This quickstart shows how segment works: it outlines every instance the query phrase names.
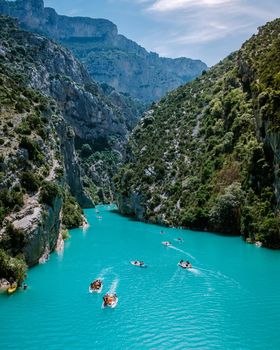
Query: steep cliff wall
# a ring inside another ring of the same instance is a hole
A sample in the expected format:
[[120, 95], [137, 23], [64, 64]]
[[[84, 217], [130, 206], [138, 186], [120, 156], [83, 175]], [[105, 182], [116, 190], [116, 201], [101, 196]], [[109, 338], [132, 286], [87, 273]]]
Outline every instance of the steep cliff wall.
[[128, 154], [127, 162], [115, 178], [116, 190], [119, 206], [121, 212], [154, 222], [232, 234], [241, 234], [250, 241], [260, 240], [267, 247], [280, 248], [279, 174], [279, 137], [280, 133], [279, 96], [280, 87], [279, 83], [280, 57], [279, 43], [280, 19], [261, 27], [258, 33], [242, 46], [240, 51], [230, 56], [191, 83], [171, 93], [157, 104], [141, 121], [132, 134], [127, 150]]
[[65, 180], [60, 145], [57, 136], [55, 124], [57, 120], [62, 120], [62, 116], [50, 100], [39, 92], [29, 87], [27, 83], [29, 77], [20, 70], [25, 62], [21, 60], [20, 48], [16, 46], [9, 33], [12, 31], [15, 35], [16, 29], [14, 22], [0, 17], [1, 28], [0, 35], [0, 107], [0, 174], [1, 178], [0, 187], [0, 277], [22, 280], [24, 276], [25, 264], [31, 266], [37, 263], [44, 253], [52, 251], [56, 244], [60, 227], [60, 218]]

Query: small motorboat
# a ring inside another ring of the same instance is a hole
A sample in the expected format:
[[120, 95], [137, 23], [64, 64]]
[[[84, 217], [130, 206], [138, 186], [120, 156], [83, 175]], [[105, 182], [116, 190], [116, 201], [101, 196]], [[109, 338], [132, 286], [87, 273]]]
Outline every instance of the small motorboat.
[[169, 246], [173, 245], [170, 243], [172, 242], [166, 241], [165, 241], [161, 243], [163, 244], [163, 245], [168, 247]]
[[192, 268], [192, 264], [187, 261], [188, 262], [181, 261], [178, 263], [178, 267], [179, 266], [184, 269], [188, 269]]
[[15, 284], [11, 286], [7, 289], [7, 293], [10, 295], [14, 293], [17, 289], [17, 285]]
[[89, 292], [92, 293], [101, 293], [101, 292], [103, 288], [103, 283], [101, 279], [97, 279], [95, 280], [90, 284], [89, 288]]
[[108, 294], [108, 293], [104, 296], [103, 297], [103, 302], [102, 306], [103, 308], [107, 307], [114, 308], [117, 306], [118, 302], [118, 298], [116, 294]]
[[142, 261], [131, 261], [130, 263], [134, 266], [145, 268], [148, 266]]

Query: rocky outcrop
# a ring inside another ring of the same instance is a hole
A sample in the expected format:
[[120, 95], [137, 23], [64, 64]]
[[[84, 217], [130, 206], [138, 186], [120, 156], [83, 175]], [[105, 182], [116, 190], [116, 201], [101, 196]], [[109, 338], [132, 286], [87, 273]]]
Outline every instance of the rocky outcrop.
[[120, 212], [125, 215], [130, 216], [135, 216], [138, 220], [142, 221], [144, 217], [145, 209], [143, 201], [145, 200], [142, 196], [134, 192], [128, 196], [122, 195], [118, 195], [117, 193], [116, 198], [117, 206]]
[[79, 163], [79, 160], [76, 153], [74, 141], [75, 135], [73, 129], [62, 120], [56, 124], [56, 129], [59, 136], [60, 141], [61, 145], [61, 151], [64, 162], [65, 172], [65, 179], [71, 190], [72, 195], [74, 196], [81, 207], [85, 208], [89, 208], [93, 206], [92, 199], [86, 194], [81, 180], [82, 176], [82, 170]]
[[24, 246], [23, 251], [28, 266], [32, 266], [38, 263], [43, 256], [47, 253], [48, 254], [53, 251], [56, 247], [60, 229], [60, 215], [62, 204], [62, 196], [58, 196], [54, 199], [53, 206], [46, 205], [42, 206], [36, 201], [28, 200], [24, 209], [11, 217], [14, 229], [23, 231], [26, 239], [26, 242]]
[[150, 53], [134, 42], [119, 34], [116, 25], [107, 20], [76, 17], [59, 16], [52, 8], [44, 8], [43, 0], [18, 0], [14, 2], [0, 0], [0, 12], [18, 18], [24, 28], [43, 34], [60, 42], [72, 50], [76, 57], [83, 62], [94, 79], [99, 82], [104, 82], [115, 88], [119, 92], [127, 93], [133, 97], [148, 102], [160, 99], [169, 91], [197, 77], [207, 67], [202, 61], [185, 58], [172, 59], [159, 57], [156, 53]]
[[96, 19], [81, 17], [73, 17], [61, 16], [56, 13], [54, 9], [50, 8], [44, 8], [44, 0], [18, 0], [12, 2], [0, 0], [0, 12], [19, 19], [27, 29], [35, 31], [41, 34], [46, 34], [56, 40], [65, 39], [70, 37], [83, 38], [90, 38], [94, 37], [101, 40], [105, 38], [109, 40], [117, 35], [117, 27], [110, 21], [103, 19]]

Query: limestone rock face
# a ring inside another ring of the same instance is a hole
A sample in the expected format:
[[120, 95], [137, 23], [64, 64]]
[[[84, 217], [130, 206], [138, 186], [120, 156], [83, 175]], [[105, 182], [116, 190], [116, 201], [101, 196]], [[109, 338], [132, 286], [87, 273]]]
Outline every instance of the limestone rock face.
[[26, 28], [42, 34], [61, 42], [73, 51], [76, 57], [80, 59], [86, 66], [91, 75], [96, 81], [109, 84], [119, 92], [127, 93], [133, 97], [145, 102], [151, 102], [159, 99], [170, 91], [200, 75], [207, 67], [202, 61], [185, 58], [172, 59], [159, 57], [156, 53], [148, 52], [136, 43], [119, 34], [116, 25], [106, 19], [95, 19], [89, 18], [60, 16], [52, 8], [43, 8], [43, 1], [19, 0], [12, 2], [1, 0], [0, 5], [0, 12], [18, 18], [22, 25]]
[[41, 258], [46, 252], [51, 253], [55, 248], [57, 243], [60, 227], [60, 215], [62, 204], [62, 196], [57, 196], [52, 207], [47, 205], [42, 206], [35, 200], [27, 202], [26, 208], [19, 213], [13, 216], [13, 225], [15, 229], [22, 230], [26, 238], [26, 242], [23, 250], [28, 266], [32, 266], [38, 263]]

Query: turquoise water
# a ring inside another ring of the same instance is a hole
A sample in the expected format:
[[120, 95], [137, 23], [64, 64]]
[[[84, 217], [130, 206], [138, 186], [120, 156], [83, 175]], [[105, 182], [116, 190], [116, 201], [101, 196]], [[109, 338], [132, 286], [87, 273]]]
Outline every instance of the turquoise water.
[[[0, 296], [0, 339], [1, 349], [47, 350], [126, 349], [262, 349], [280, 349], [280, 253], [245, 244], [239, 239], [212, 234], [170, 229], [165, 229], [166, 234], [159, 234], [162, 228], [133, 221], [109, 211], [107, 207], [99, 207], [103, 220], [98, 220], [94, 210], [85, 210], [90, 224], [88, 229], [76, 229], [71, 232], [71, 239], [67, 241], [63, 255], [53, 254], [47, 264], [38, 266], [30, 270], [27, 282], [30, 287], [11, 296], [4, 295]], [[102, 295], [88, 294], [88, 284], [96, 277], [104, 277], [104, 291], [115, 290], [120, 298], [116, 309], [101, 309]], [[184, 270], [176, 265], [181, 258], [190, 260], [194, 266], [194, 270]], [[144, 269], [132, 266], [128, 261], [141, 258], [149, 265]], [[167, 240], [174, 244], [174, 248], [166, 248], [160, 243]], [[175, 242], [175, 237], [183, 237], [184, 243]]]

